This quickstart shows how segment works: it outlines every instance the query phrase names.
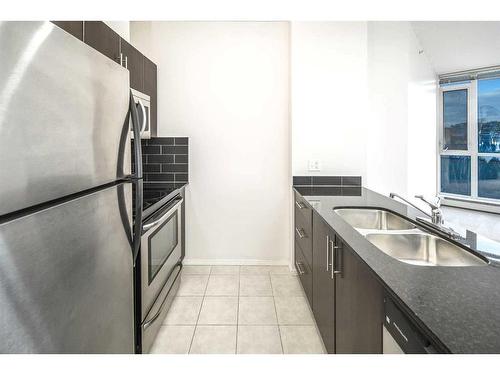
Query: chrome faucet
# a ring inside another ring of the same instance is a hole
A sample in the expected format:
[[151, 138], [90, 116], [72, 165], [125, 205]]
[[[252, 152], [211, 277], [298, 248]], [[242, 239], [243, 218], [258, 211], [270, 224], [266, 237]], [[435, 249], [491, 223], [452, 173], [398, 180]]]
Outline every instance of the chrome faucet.
[[440, 206], [440, 202], [439, 201], [437, 206], [431, 203], [424, 199], [422, 195], [418, 195], [414, 197], [421, 199], [425, 202], [431, 206], [432, 211], [432, 215], [430, 215], [426, 212], [398, 194], [394, 193], [390, 193], [390, 198], [398, 198], [419, 211], [428, 217], [431, 218], [433, 224], [441, 224], [442, 222], [442, 214], [439, 207]]
[[415, 195], [415, 198], [417, 198], [421, 200], [429, 205], [431, 209], [431, 219], [433, 224], [443, 225], [443, 216], [442, 212], [440, 208], [441, 202], [441, 198], [437, 197], [436, 203], [433, 203], [427, 200], [422, 196], [424, 195]]
[[441, 200], [439, 196], [435, 204], [427, 200], [421, 195], [416, 195], [415, 197], [422, 200], [430, 206], [431, 210], [431, 214], [429, 214], [398, 194], [394, 193], [389, 193], [390, 198], [398, 198], [419, 211], [431, 219], [429, 220], [425, 218], [417, 217], [416, 220], [422, 223], [429, 225], [447, 235], [451, 238], [456, 239], [464, 239], [461, 235], [451, 228], [444, 226], [443, 214], [440, 208]]

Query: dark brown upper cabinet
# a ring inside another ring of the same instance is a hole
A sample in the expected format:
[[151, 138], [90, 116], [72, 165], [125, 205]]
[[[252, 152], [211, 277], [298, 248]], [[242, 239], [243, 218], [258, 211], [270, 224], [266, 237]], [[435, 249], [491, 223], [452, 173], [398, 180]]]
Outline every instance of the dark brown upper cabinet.
[[52, 21], [52, 24], [53, 23], [70, 34], [74, 36], [78, 39], [82, 41], [83, 41], [84, 33], [84, 26], [83, 21]]
[[143, 72], [144, 82], [143, 87], [144, 93], [150, 96], [151, 106], [150, 110], [151, 120], [151, 136], [156, 138], [157, 134], [157, 66], [150, 60], [144, 56], [144, 74]]
[[102, 21], [85, 21], [84, 26], [84, 42], [114, 61], [120, 64], [120, 36]]
[[331, 354], [335, 353], [335, 306], [336, 302], [335, 289], [335, 277], [331, 270], [332, 264], [331, 254], [332, 250], [332, 242], [335, 238], [335, 234], [330, 228], [315, 211], [313, 214], [313, 250], [312, 281], [313, 303], [312, 308], [315, 319], [327, 352]]
[[151, 123], [151, 136], [157, 137], [157, 66], [150, 60], [102, 21], [52, 21], [54, 24], [83, 41], [88, 45], [129, 70], [130, 82], [130, 87], [146, 94], [150, 96], [151, 105], [150, 109]]
[[336, 268], [341, 272], [336, 274], [335, 287], [336, 305], [335, 303], [336, 349], [336, 354], [382, 354], [383, 297], [383, 288], [365, 263], [356, 255], [354, 251], [337, 237], [337, 253], [336, 260], [337, 264]]
[[134, 47], [129, 43], [123, 39], [121, 39], [121, 50], [123, 65], [129, 70], [130, 74], [130, 87], [144, 93], [144, 65], [145, 57]]

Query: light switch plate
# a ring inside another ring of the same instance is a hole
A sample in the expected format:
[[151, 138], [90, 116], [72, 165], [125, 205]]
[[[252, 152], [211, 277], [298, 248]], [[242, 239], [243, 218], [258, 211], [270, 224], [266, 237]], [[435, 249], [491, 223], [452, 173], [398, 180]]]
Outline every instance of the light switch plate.
[[320, 171], [321, 167], [320, 165], [320, 161], [317, 159], [310, 159], [308, 162], [308, 170], [311, 171]]

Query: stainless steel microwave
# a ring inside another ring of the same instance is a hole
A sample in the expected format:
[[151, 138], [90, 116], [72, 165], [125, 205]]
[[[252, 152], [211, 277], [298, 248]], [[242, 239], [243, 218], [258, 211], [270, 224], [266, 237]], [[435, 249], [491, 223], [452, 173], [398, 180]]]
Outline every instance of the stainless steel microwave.
[[[131, 89], [133, 97], [137, 107], [138, 117], [139, 117], [140, 131], [141, 139], [150, 139], [151, 137], [150, 105], [150, 96], [133, 89]], [[133, 132], [132, 137], [133, 139]]]

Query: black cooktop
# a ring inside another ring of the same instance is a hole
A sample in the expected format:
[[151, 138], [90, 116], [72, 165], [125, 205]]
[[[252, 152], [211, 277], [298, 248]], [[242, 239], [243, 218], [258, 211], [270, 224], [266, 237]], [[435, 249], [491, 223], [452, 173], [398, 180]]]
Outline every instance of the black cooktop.
[[185, 183], [163, 183], [143, 182], [143, 219], [149, 216], [154, 213], [158, 209], [181, 193], [181, 189], [187, 184]]
[[148, 186], [151, 185], [146, 183], [145, 182], [143, 190], [143, 208], [144, 210], [158, 202], [179, 188], [173, 185], [162, 188]]
[[[174, 198], [179, 192], [182, 187], [186, 185], [186, 183], [155, 183], [143, 182], [143, 219], [156, 211], [156, 209], [160, 207], [165, 203]], [[135, 194], [133, 194], [134, 199], [133, 206], [134, 207], [133, 211], [135, 214]], [[163, 200], [166, 202], [161, 202]]]

